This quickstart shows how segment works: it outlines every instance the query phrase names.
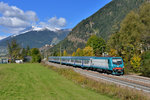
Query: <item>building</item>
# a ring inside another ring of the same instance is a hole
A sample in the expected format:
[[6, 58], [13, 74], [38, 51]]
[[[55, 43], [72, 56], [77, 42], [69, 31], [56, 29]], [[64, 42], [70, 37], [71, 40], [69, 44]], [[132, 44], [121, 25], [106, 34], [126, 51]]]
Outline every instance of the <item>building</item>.
[[7, 64], [8, 63], [8, 59], [6, 58], [0, 58], [0, 64]]

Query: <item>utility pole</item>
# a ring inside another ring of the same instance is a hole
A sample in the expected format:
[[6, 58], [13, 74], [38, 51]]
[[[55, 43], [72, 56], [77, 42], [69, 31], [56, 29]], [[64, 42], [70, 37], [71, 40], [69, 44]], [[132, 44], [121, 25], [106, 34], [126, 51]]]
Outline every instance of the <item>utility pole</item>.
[[103, 45], [102, 47], [102, 55], [103, 53]]
[[93, 44], [93, 40], [92, 43], [92, 47], [93, 51], [92, 49], [92, 54], [94, 57], [94, 53]]
[[61, 43], [60, 45], [60, 65], [61, 63]]
[[103, 53], [103, 47], [105, 46], [101, 46], [102, 52], [102, 56], [104, 56]]
[[54, 56], [54, 50], [53, 48], [53, 52], [52, 56]]

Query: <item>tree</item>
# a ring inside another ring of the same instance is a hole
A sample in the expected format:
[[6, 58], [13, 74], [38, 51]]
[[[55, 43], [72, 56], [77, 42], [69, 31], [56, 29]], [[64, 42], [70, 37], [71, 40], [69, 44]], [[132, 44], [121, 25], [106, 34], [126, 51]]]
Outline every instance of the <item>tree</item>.
[[8, 49], [9, 57], [12, 58], [12, 51], [13, 53], [12, 48], [10, 43], [6, 44], [8, 45]]
[[75, 56], [75, 52], [74, 53], [73, 51], [72, 56]]
[[121, 45], [119, 37], [120, 39], [120, 33], [119, 32], [117, 33], [112, 34], [107, 42], [107, 46], [108, 50], [107, 52], [111, 52], [111, 48], [112, 49], [116, 50], [117, 55], [121, 56], [119, 55], [121, 55]]
[[65, 49], [63, 52], [63, 56], [67, 56], [67, 53]]
[[57, 51], [54, 51], [52, 55], [53, 56], [58, 56], [58, 55]]
[[79, 48], [76, 50], [75, 56], [83, 56], [83, 50]]
[[142, 56], [142, 60], [141, 69], [142, 75], [149, 77], [150, 77], [150, 50], [148, 51], [146, 51]]
[[117, 50], [113, 49], [110, 49], [109, 55], [112, 56], [117, 56]]
[[8, 41], [8, 50], [10, 58], [14, 61], [12, 61], [13, 63], [16, 59], [20, 59], [22, 57], [20, 55], [22, 54], [20, 53], [21, 47], [19, 45], [16, 40], [12, 40], [10, 44]]
[[27, 56], [27, 52], [24, 47], [23, 49], [22, 47], [21, 52], [21, 57], [24, 61], [24, 57]]
[[29, 44], [26, 48], [26, 52], [28, 56], [31, 55], [30, 50]]
[[[140, 63], [140, 56], [136, 56], [138, 55], [141, 55], [143, 52], [148, 51], [150, 44], [150, 16], [150, 3], [146, 3], [142, 5], [139, 10], [135, 11], [131, 11], [125, 18], [122, 22], [120, 26], [121, 26], [120, 31], [116, 33], [111, 36], [107, 43], [110, 49], [109, 50], [113, 49], [117, 50], [117, 55], [123, 57], [125, 64], [131, 65], [129, 68], [130, 69], [134, 68], [133, 69], [133, 71], [138, 72]], [[129, 63], [130, 61], [130, 64]]]
[[93, 48], [89, 46], [88, 46], [84, 48], [83, 51], [83, 55], [86, 56], [94, 56], [93, 52], [94, 54], [93, 49]]
[[141, 45], [143, 45], [142, 48], [146, 51], [147, 51], [149, 46], [150, 46], [150, 2], [143, 4], [140, 8], [139, 15], [141, 20], [144, 25], [144, 27], [141, 38], [143, 44]]
[[94, 55], [98, 56], [102, 55], [103, 51], [104, 53], [106, 49], [106, 44], [104, 39], [100, 37], [95, 36], [97, 35], [92, 35], [88, 40], [86, 46], [89, 46], [93, 48], [94, 54]]
[[141, 54], [141, 52], [143, 49], [143, 47], [148, 47], [148, 45], [150, 45], [148, 41], [149, 41], [148, 37], [150, 37], [150, 16], [149, 18], [150, 14], [150, 3], [145, 3], [147, 4], [143, 4], [140, 8], [139, 11], [136, 12], [132, 11], [126, 16], [121, 25], [120, 33], [121, 33], [119, 38], [120, 40], [121, 45], [122, 43], [122, 50], [123, 50], [127, 53], [131, 54], [131, 55], [130, 59], [134, 54]]
[[140, 55], [134, 55], [131, 59], [130, 63], [131, 63], [132, 66], [134, 71], [137, 72], [139, 72], [140, 71], [141, 59], [139, 56]]
[[41, 56], [40, 52], [38, 48], [33, 48], [29, 51], [31, 51], [32, 61], [30, 62], [39, 62], [40, 64], [41, 60]]

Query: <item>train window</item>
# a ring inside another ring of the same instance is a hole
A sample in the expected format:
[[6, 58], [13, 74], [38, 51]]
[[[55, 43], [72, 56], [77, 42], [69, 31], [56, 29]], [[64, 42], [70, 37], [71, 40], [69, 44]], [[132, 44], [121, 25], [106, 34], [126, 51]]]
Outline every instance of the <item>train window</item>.
[[63, 59], [61, 60], [65, 62], [65, 59]]
[[120, 59], [112, 59], [113, 64], [119, 65], [122, 64], [122, 60]]
[[81, 63], [81, 60], [75, 60], [76, 63]]
[[84, 65], [85, 64], [89, 64], [89, 60], [83, 60]]

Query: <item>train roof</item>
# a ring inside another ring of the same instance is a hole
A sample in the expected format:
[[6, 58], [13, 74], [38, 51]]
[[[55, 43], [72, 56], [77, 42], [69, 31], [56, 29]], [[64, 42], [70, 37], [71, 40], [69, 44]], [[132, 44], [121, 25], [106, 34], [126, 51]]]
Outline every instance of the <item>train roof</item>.
[[[120, 59], [122, 57], [101, 57], [87, 56], [61, 56], [62, 60], [64, 58], [68, 59], [72, 58], [77, 59], [82, 59], [80, 58], [85, 59], [91, 59], [89, 58], [98, 59], [103, 59], [116, 58]], [[60, 56], [52, 56], [49, 58], [60, 58]]]

